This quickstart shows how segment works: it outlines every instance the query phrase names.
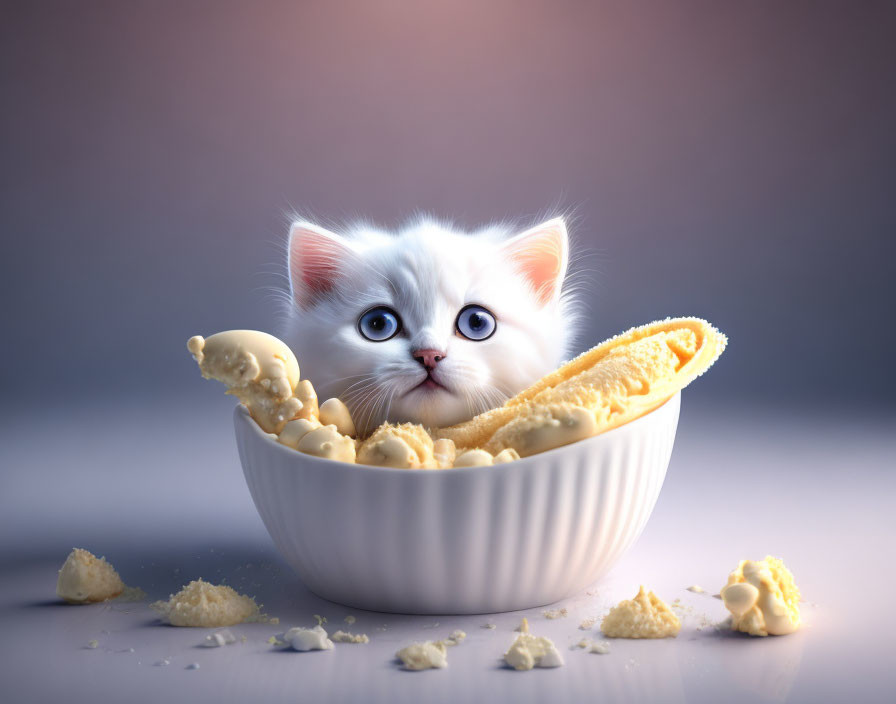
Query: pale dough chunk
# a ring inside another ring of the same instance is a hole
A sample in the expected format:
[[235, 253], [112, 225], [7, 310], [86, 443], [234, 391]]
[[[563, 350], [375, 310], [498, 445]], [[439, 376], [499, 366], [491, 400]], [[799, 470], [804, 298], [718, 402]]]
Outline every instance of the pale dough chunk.
[[681, 629], [680, 621], [667, 604], [660, 599], [652, 592], [646, 592], [642, 585], [637, 595], [631, 600], [624, 600], [610, 610], [601, 623], [601, 630], [605, 636], [613, 638], [631, 638], [635, 639], [675, 637]]
[[278, 442], [296, 450], [300, 440], [311, 431], [322, 426], [316, 421], [303, 418], [297, 418], [286, 423], [278, 436]]
[[396, 657], [403, 663], [404, 668], [408, 670], [441, 669], [447, 667], [447, 652], [446, 645], [441, 641], [427, 641], [412, 644], [403, 648], [396, 653]]
[[287, 421], [297, 417], [303, 406], [302, 401], [294, 396], [293, 391], [300, 379], [300, 369], [294, 354], [282, 341], [268, 334], [252, 330], [231, 330], [218, 333], [206, 339], [201, 336], [194, 336], [188, 340], [187, 347], [198, 364], [203, 377], [215, 379], [227, 385], [227, 393], [234, 395], [246, 406], [251, 415], [266, 432], [278, 434]]
[[723, 602], [732, 614], [732, 628], [755, 636], [782, 635], [791, 633], [798, 629], [800, 624], [799, 602], [801, 597], [792, 574], [780, 559], [768, 555], [763, 561], [743, 560], [729, 576], [728, 583], [721, 591]]
[[320, 405], [319, 410], [319, 419], [322, 425], [326, 425], [330, 424], [335, 425], [339, 432], [343, 435], [354, 437], [356, 433], [355, 427], [349, 411], [346, 405], [339, 398], [330, 398]]
[[417, 455], [408, 443], [401, 437], [394, 435], [384, 435], [373, 441], [363, 441], [359, 446], [357, 456], [357, 463], [373, 466], [386, 467], [402, 469], [421, 468], [421, 464]]
[[457, 453], [453, 441], [446, 439], [439, 439], [434, 441], [433, 450], [433, 454], [438, 467], [441, 469], [450, 468], [454, 465], [454, 461]]
[[324, 458], [350, 463], [355, 463], [356, 450], [354, 441], [350, 437], [340, 434], [335, 425], [326, 425], [309, 431], [299, 439], [296, 448], [300, 452]]
[[434, 444], [431, 437], [422, 426], [409, 423], [395, 425], [386, 423], [380, 426], [360, 446], [357, 457], [357, 463], [378, 466], [417, 469], [433, 469], [439, 467], [434, 455]]
[[[516, 431], [507, 433], [515, 439], [521, 428], [536, 436], [539, 422], [552, 422], [559, 408], [572, 415], [572, 408], [586, 409], [594, 415], [593, 434], [604, 432], [630, 421], [656, 408], [710, 367], [727, 345], [726, 337], [705, 321], [697, 318], [679, 318], [657, 322], [636, 328], [611, 339], [584, 353], [511, 399], [503, 406], [479, 415], [467, 422], [437, 431], [437, 437], [452, 439], [458, 447], [482, 447], [493, 452], [510, 446], [511, 437], [491, 439], [505, 426], [517, 420]], [[525, 452], [516, 446], [522, 457]]]
[[79, 604], [103, 601], [119, 596], [126, 588], [114, 567], [103, 558], [98, 558], [87, 550], [75, 548], [68, 556], [59, 572], [56, 591], [59, 597], [70, 603]]
[[484, 466], [491, 466], [494, 462], [494, 458], [491, 453], [481, 449], [471, 449], [463, 452], [456, 457], [453, 466], [457, 468], [465, 467]]
[[514, 448], [507, 448], [502, 450], [494, 456], [493, 464], [500, 464], [514, 461], [520, 459], [520, 455]]
[[551, 668], [563, 665], [563, 659], [553, 642], [548, 638], [535, 636], [529, 632], [528, 620], [524, 618], [517, 630], [519, 634], [504, 655], [505, 664], [519, 671], [530, 670], [535, 667], [544, 668]]
[[150, 605], [172, 626], [213, 628], [234, 625], [259, 617], [259, 607], [252, 598], [239, 594], [229, 586], [221, 585], [213, 585], [201, 579], [192, 581], [176, 594], [170, 596], [169, 601], [158, 601]]
[[319, 422], [319, 413], [318, 398], [315, 389], [309, 380], [301, 380], [294, 389], [294, 396], [302, 403], [302, 407], [296, 416], [299, 419], [303, 419], [315, 422]]

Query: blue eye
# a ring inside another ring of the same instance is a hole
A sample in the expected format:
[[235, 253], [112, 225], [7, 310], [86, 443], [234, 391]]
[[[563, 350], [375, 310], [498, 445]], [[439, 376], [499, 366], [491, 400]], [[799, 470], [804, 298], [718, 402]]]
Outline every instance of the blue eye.
[[358, 323], [358, 329], [362, 336], [369, 340], [377, 342], [388, 340], [396, 335], [401, 329], [401, 320], [397, 313], [385, 306], [379, 306], [368, 311], [361, 316]]
[[464, 337], [476, 341], [481, 341], [490, 337], [496, 331], [496, 320], [492, 313], [480, 305], [469, 305], [462, 309], [458, 315], [456, 323], [457, 332]]

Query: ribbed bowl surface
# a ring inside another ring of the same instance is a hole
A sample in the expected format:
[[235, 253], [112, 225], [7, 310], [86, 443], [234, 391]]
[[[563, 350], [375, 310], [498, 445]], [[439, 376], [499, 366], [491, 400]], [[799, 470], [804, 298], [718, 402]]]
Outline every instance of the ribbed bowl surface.
[[402, 613], [433, 614], [493, 613], [547, 605], [578, 592], [605, 574], [640, 535], [658, 498], [672, 451], [680, 407], [680, 393], [659, 408], [630, 423], [600, 435], [541, 454], [497, 466], [428, 471], [387, 469], [336, 462], [305, 455], [283, 446], [264, 433], [240, 405], [235, 409], [234, 422], [240, 458], [254, 503], [278, 550], [312, 591], [323, 598], [361, 609]]

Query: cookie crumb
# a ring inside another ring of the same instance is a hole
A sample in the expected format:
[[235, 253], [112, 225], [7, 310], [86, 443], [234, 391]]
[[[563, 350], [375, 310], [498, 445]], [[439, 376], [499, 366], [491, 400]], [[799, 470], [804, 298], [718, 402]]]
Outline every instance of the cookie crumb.
[[591, 616], [581, 621], [578, 627], [581, 630], [590, 630], [596, 624], [599, 619], [597, 616]]
[[541, 613], [545, 618], [553, 620], [555, 619], [564, 618], [568, 616], [568, 608], [560, 608], [562, 609], [546, 610]]
[[365, 634], [353, 634], [340, 630], [338, 630], [329, 637], [334, 642], [357, 644], [365, 644], [369, 642], [369, 637]]

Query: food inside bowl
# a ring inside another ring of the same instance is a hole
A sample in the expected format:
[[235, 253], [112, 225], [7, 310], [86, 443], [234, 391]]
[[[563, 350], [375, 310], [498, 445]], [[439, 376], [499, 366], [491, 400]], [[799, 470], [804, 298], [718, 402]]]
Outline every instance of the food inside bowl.
[[711, 366], [726, 347], [727, 338], [706, 321], [698, 318], [675, 318], [639, 326], [606, 341], [565, 364], [507, 402], [458, 425], [441, 429], [427, 429], [420, 425], [383, 423], [366, 438], [357, 438], [349, 410], [339, 399], [329, 399], [319, 406], [311, 382], [299, 379], [299, 363], [285, 344], [269, 334], [249, 330], [231, 330], [205, 338], [195, 335], [187, 344], [204, 377], [219, 380], [247, 407], [252, 418], [277, 441], [302, 453], [345, 462], [406, 469], [438, 469], [492, 465], [539, 453], [593, 436], [629, 422], [659, 407]]

